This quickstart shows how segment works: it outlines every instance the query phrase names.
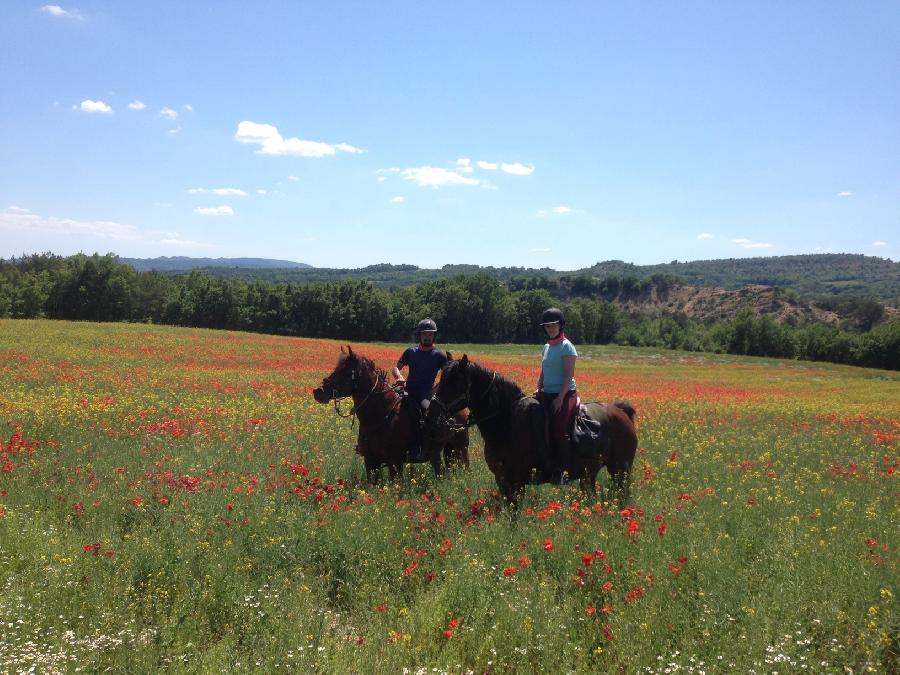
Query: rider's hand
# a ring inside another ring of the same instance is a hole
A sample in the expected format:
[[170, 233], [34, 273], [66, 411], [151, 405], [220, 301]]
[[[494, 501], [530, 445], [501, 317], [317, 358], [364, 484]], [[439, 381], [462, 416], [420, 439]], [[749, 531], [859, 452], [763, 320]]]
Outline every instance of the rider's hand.
[[406, 379], [405, 378], [401, 376], [396, 379], [396, 383], [398, 384], [405, 385], [406, 381]]
[[562, 405], [563, 401], [563, 399], [558, 397], [553, 399], [552, 404], [552, 408], [554, 413], [557, 413], [560, 409]]

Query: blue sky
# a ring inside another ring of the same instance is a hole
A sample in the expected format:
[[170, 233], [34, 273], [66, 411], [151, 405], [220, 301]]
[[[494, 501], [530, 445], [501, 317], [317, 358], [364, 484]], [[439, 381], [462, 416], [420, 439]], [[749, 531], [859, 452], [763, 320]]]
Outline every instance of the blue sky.
[[132, 257], [167, 255], [278, 257], [324, 267], [356, 267], [383, 262], [435, 267], [448, 263], [578, 269], [609, 258], [639, 263], [821, 252], [854, 252], [900, 260], [900, 2], [453, 2], [65, 2], [61, 5], [5, 0], [0, 11], [0, 257], [49, 250], [60, 254], [106, 252]]

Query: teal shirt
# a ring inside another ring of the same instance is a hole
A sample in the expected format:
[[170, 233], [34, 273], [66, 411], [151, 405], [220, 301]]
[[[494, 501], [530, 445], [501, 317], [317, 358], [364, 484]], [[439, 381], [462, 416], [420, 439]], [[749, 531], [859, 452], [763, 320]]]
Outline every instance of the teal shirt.
[[[567, 338], [557, 345], [544, 344], [542, 356], [543, 390], [555, 394], [559, 393], [564, 379], [563, 356], [578, 356], [575, 347]], [[571, 391], [576, 389], [574, 376], [570, 385]]]

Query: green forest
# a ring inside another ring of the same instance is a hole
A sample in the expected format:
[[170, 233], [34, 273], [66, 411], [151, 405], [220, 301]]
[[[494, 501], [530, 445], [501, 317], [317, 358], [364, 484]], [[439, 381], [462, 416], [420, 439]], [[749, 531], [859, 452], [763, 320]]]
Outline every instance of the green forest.
[[[453, 343], [541, 343], [537, 320], [546, 306], [559, 305], [567, 315], [566, 331], [576, 343], [625, 345], [823, 361], [900, 370], [900, 321], [868, 323], [864, 330], [832, 327], [820, 324], [786, 325], [747, 309], [722, 320], [701, 321], [676, 312], [628, 313], [606, 298], [623, 299], [675, 283], [678, 278], [658, 271], [642, 278], [626, 273], [611, 273], [602, 277], [587, 275], [511, 275], [506, 281], [483, 270], [386, 288], [363, 279], [349, 278], [327, 281], [288, 281], [217, 276], [198, 270], [179, 275], [136, 270], [111, 254], [63, 256], [40, 254], [0, 261], [0, 317], [75, 320], [143, 322], [359, 341], [407, 341], [417, 321], [427, 315], [438, 321], [442, 341]], [[845, 298], [840, 302], [870, 306], [884, 307], [873, 300]]]
[[[499, 267], [451, 264], [435, 269], [426, 269], [411, 265], [378, 264], [355, 269], [273, 266], [280, 261], [259, 261], [249, 265], [242, 259], [223, 260], [214, 266], [204, 266], [203, 270], [216, 277], [298, 283], [360, 279], [368, 281], [379, 287], [393, 288], [459, 276], [483, 273], [502, 281], [513, 289], [538, 285], [563, 287], [577, 279], [597, 284], [610, 277], [643, 279], [658, 275], [674, 278], [684, 284], [735, 289], [754, 284], [774, 286], [824, 304], [866, 297], [900, 308], [900, 264], [887, 259], [857, 254], [809, 254], [799, 255], [664, 263], [655, 265], [638, 265], [615, 260], [600, 262], [590, 267], [568, 272], [545, 268]], [[170, 274], [184, 274], [210, 260], [181, 258], [126, 259], [121, 260], [139, 271], [158, 270]]]

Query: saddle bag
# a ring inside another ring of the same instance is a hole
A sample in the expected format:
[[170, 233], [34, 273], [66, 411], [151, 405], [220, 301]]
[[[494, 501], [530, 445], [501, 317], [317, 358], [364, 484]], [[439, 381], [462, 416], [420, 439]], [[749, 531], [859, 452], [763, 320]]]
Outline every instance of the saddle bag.
[[573, 419], [572, 429], [570, 434], [572, 450], [584, 455], [594, 457], [602, 453], [609, 439], [606, 425], [602, 422], [594, 419], [589, 416], [583, 405], [578, 407]]

